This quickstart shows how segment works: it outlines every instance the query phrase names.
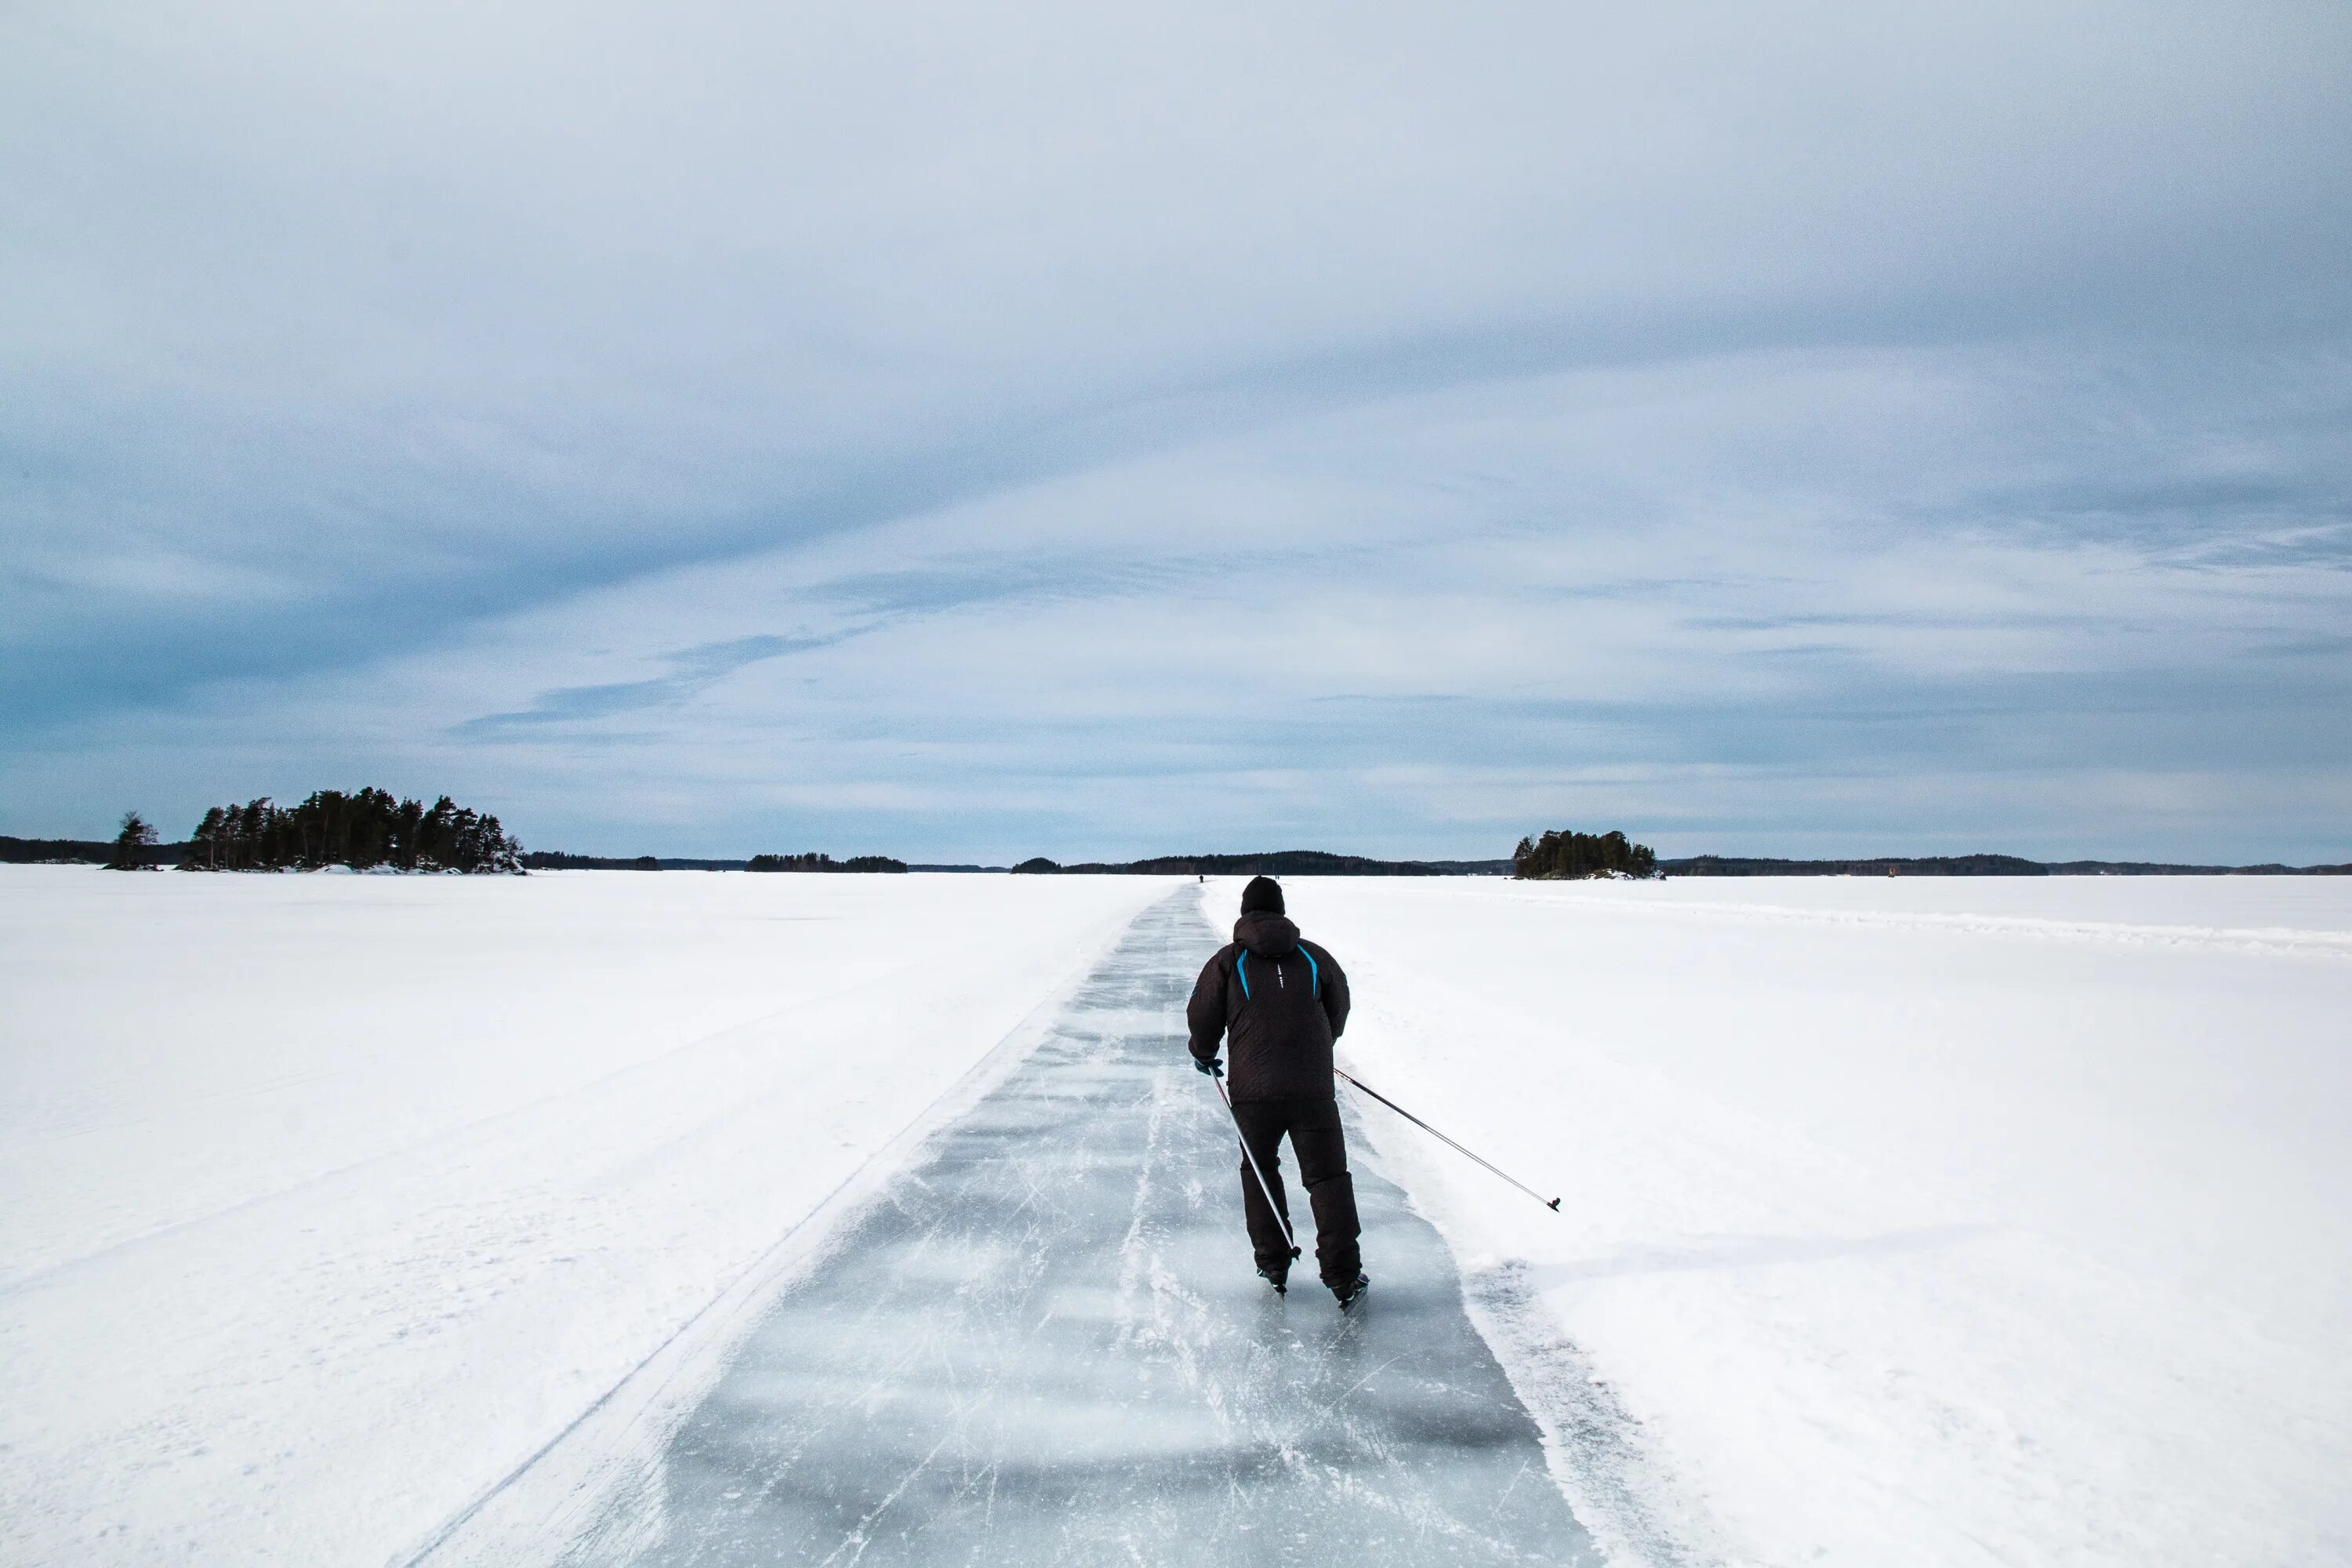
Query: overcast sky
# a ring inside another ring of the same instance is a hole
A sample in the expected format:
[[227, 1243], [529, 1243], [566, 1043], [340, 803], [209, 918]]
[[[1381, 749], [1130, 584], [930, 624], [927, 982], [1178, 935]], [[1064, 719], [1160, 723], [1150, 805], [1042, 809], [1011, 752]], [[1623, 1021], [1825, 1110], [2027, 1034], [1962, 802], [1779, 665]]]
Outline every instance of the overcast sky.
[[79, 0], [9, 7], [0, 30], [0, 833], [97, 836], [135, 806], [180, 837], [208, 802], [372, 782], [492, 808], [533, 847], [683, 854], [818, 848], [962, 860], [1289, 847], [1485, 857], [1544, 826], [1624, 827], [1663, 850], [2352, 859], [2352, 5], [2194, 4], [966, 5]]

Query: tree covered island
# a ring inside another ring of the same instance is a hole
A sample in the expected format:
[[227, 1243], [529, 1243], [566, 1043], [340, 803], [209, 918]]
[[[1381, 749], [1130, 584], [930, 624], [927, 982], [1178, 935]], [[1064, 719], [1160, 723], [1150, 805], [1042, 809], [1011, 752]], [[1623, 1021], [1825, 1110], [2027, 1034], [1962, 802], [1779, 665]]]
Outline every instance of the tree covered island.
[[179, 868], [195, 871], [315, 870], [339, 865], [352, 869], [475, 873], [520, 873], [521, 845], [503, 831], [498, 816], [457, 805], [445, 795], [428, 807], [416, 799], [397, 799], [388, 792], [370, 787], [354, 792], [315, 791], [297, 806], [280, 807], [266, 797], [209, 809], [189, 837]]

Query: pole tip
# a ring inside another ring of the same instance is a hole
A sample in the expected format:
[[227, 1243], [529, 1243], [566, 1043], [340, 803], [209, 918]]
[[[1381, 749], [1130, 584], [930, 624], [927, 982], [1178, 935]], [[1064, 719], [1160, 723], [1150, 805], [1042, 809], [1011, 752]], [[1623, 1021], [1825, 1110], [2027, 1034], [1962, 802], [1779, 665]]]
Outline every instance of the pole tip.
[[1560, 1209], [1561, 1198], [1555, 1197], [1546, 1205], [1550, 1209], [1556, 1212]]

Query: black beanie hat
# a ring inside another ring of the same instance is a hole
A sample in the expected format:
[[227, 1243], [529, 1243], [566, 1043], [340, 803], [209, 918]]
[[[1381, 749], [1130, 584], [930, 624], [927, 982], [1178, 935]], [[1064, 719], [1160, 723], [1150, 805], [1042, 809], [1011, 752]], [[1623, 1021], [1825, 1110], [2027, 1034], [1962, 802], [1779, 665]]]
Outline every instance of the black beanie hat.
[[1245, 914], [1258, 912], [1285, 913], [1285, 901], [1281, 886], [1271, 878], [1262, 875], [1254, 878], [1244, 888], [1241, 900], [1241, 913]]

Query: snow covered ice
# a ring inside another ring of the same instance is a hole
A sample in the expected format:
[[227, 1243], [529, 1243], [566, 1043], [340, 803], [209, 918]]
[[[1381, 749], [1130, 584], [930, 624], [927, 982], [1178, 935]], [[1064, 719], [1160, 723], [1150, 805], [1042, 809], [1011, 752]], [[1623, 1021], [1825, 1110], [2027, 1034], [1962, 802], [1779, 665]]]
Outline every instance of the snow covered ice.
[[1120, 879], [567, 873], [518, 879], [119, 876], [79, 868], [0, 868], [0, 1563], [380, 1563], [432, 1531], [667, 1342], [1000, 1046], [1016, 1050], [1160, 887]]
[[1616, 1510], [1678, 1522], [1703, 1556], [1763, 1563], [2250, 1564], [2352, 1563], [2352, 879], [1886, 879], [1540, 884], [1345, 880], [1293, 888], [1302, 921], [1364, 977], [1340, 1061], [1503, 1165], [1568, 1194], [1560, 1220], [1497, 1194], [1491, 1177], [1373, 1120], [1377, 1152], [1454, 1243], [1484, 1323], [1541, 1409], [1598, 1374], [1642, 1434], [1630, 1492], [1588, 1500], [1586, 1520], [1602, 1538]]
[[[1492, 1457], [1517, 1476], [1486, 1560], [1567, 1560], [1589, 1536], [1608, 1562], [2243, 1564], [2352, 1561], [2352, 1163], [2339, 1132], [2352, 1109], [2352, 886], [2334, 878], [1530, 886], [1463, 880], [1292, 881], [1293, 912], [1346, 961], [1359, 994], [1341, 1063], [1565, 1203], [1557, 1216], [1372, 1107], [1351, 1123], [1376, 1294], [1358, 1324], [1307, 1279], [1280, 1303], [1250, 1274], [1232, 1160], [1162, 992], [1208, 952], [1237, 887], [1118, 879], [570, 874], [518, 879], [118, 877], [71, 868], [0, 868], [0, 1562], [85, 1563], [595, 1560], [715, 1561], [775, 1530], [851, 1530], [938, 1445], [940, 1458], [860, 1535], [867, 1562], [1036, 1559], [1184, 1561], [1205, 1520], [1277, 1533], [1358, 1488], [1382, 1561], [1441, 1561]], [[857, 1441], [879, 1456], [779, 1510], [772, 1451], [858, 1376]], [[1160, 1552], [1116, 1534], [1122, 1509], [1174, 1517], [1205, 1475], [1228, 1494]], [[1306, 1404], [1336, 1396], [1344, 1418], [1252, 1479], [1238, 1464]], [[926, 1547], [956, 1488], [986, 1475], [1005, 1512]], [[1091, 1140], [1024, 1133], [1078, 1103], [1116, 1106]], [[1004, 1184], [1050, 1174], [1071, 1191], [1052, 1224]], [[863, 1351], [959, 1312], [977, 1314], [895, 1361]], [[1401, 1463], [1385, 1416], [1428, 1441]], [[1165, 1495], [1118, 1489], [1160, 1465]], [[1473, 1386], [1483, 1429], [1444, 1400]]]

